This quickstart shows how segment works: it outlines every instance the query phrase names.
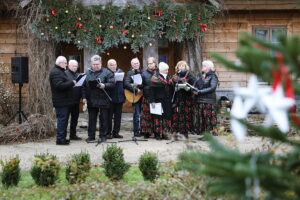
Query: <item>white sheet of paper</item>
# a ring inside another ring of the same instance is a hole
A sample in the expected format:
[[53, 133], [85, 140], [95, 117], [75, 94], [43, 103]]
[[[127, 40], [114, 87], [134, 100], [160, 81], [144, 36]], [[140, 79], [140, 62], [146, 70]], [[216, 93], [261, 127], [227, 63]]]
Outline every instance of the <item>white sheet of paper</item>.
[[115, 81], [123, 81], [124, 77], [125, 72], [124, 74], [124, 72], [119, 72], [121, 73], [117, 73], [113, 74], [115, 75]]
[[85, 75], [75, 84], [75, 87], [83, 86], [82, 85], [86, 78], [86, 75]]
[[130, 77], [133, 79], [133, 83], [139, 85], [143, 84], [142, 83], [142, 79], [141, 74], [136, 74]]
[[162, 104], [160, 103], [154, 103], [155, 105], [154, 109], [150, 103], [149, 107], [150, 105], [150, 112], [151, 114], [162, 115], [163, 111]]

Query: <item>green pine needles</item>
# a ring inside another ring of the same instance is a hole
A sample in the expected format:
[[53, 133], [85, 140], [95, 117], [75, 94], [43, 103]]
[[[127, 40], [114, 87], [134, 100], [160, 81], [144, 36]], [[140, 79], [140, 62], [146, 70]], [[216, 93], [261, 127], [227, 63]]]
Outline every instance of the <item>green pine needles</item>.
[[0, 162], [2, 166], [3, 170], [1, 176], [1, 180], [4, 187], [7, 188], [14, 186], [17, 186], [20, 180], [20, 168], [19, 166], [20, 160], [17, 155], [17, 157], [12, 158], [9, 160], [5, 162], [2, 161]]
[[[182, 168], [188, 170], [197, 175], [206, 175], [210, 177], [207, 189], [209, 195], [215, 197], [228, 197], [228, 199], [250, 199], [279, 200], [283, 199], [288, 200], [293, 200], [300, 199], [300, 144], [299, 137], [289, 137], [274, 126], [267, 128], [263, 126], [250, 124], [244, 121], [240, 121], [261, 137], [268, 138], [274, 142], [280, 143], [284, 144], [287, 148], [286, 152], [278, 154], [270, 148], [261, 152], [242, 153], [237, 150], [230, 149], [222, 145], [215, 139], [211, 136], [206, 136], [211, 145], [212, 149], [211, 153], [191, 152], [187, 152], [180, 155], [180, 162], [177, 164]], [[237, 50], [237, 57], [241, 60], [241, 64], [237, 65], [233, 62], [219, 55], [214, 56], [218, 61], [230, 68], [244, 72], [250, 72], [257, 75], [267, 82], [273, 82], [272, 71], [278, 68], [278, 64], [276, 56], [272, 52], [278, 53], [282, 54], [286, 65], [292, 78], [295, 93], [299, 95], [300, 61], [300, 37], [294, 36], [287, 37], [279, 36], [278, 40], [279, 44], [272, 44], [247, 34], [242, 34], [240, 38], [240, 46]], [[289, 124], [299, 131], [300, 128], [291, 118]]]
[[140, 157], [139, 162], [139, 168], [142, 173], [145, 180], [148, 180], [153, 182], [159, 175], [158, 166], [158, 161], [157, 157], [154, 153], [148, 152], [146, 152]]
[[59, 177], [60, 164], [55, 155], [47, 154], [49, 153], [45, 153], [43, 154], [35, 155], [35, 158], [34, 163], [31, 169], [31, 173], [32, 177], [37, 185], [43, 186], [47, 186], [55, 184], [55, 182]]
[[159, 1], [155, 3], [147, 4], [141, 7], [129, 4], [124, 7], [120, 7], [109, 4], [104, 5], [84, 6], [77, 2], [56, 0], [43, 0], [40, 8], [41, 12], [39, 17], [29, 26], [36, 36], [44, 40], [53, 40], [60, 42], [74, 43], [79, 48], [87, 48], [95, 50], [101, 53], [110, 48], [121, 45], [130, 44], [133, 52], [137, 52], [154, 40], [158, 38], [165, 38], [171, 41], [181, 42], [184, 40], [192, 40], [202, 36], [207, 29], [207, 25], [212, 24], [214, 15], [219, 11], [214, 6], [204, 3], [195, 3], [175, 4], [169, 1]]
[[81, 153], [73, 155], [71, 160], [67, 163], [66, 172], [66, 179], [67, 179], [69, 183], [74, 184], [74, 183], [83, 182], [88, 175], [91, 168], [90, 154], [89, 156], [89, 154], [85, 152], [81, 152]]
[[104, 152], [102, 158], [103, 156], [104, 162], [102, 166], [103, 166], [105, 175], [110, 179], [114, 181], [121, 180], [125, 174], [129, 169], [130, 165], [129, 164], [125, 162], [122, 148], [117, 146], [118, 145], [112, 145], [108, 147], [107, 148], [105, 152]]

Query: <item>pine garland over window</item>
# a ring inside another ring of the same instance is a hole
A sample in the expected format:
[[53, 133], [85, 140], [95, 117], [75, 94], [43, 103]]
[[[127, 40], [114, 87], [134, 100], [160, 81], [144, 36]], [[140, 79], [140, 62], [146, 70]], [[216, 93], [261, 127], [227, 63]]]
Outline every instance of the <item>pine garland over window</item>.
[[181, 42], [186, 39], [191, 40], [202, 36], [207, 29], [207, 25], [213, 23], [213, 17], [218, 11], [214, 6], [203, 3], [175, 4], [168, 1], [161, 1], [140, 7], [134, 5], [128, 4], [124, 7], [120, 7], [109, 4], [86, 7], [79, 3], [72, 2], [72, 0], [65, 1], [57, 0], [44, 0], [41, 5], [44, 15], [38, 20], [31, 24], [31, 29], [40, 39], [49, 40], [53, 39], [57, 42], [75, 43], [78, 48], [89, 48], [101, 53], [110, 48], [124, 44], [130, 44], [133, 52], [137, 52], [142, 48], [150, 44], [152, 40], [160, 38], [165, 38], [171, 41]]

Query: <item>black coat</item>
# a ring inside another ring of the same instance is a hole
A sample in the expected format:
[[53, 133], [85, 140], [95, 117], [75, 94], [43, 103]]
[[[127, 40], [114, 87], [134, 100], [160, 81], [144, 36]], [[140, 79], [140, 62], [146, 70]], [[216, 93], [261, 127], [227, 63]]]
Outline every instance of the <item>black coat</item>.
[[[81, 86], [77, 86], [72, 88], [71, 97], [71, 103], [72, 105], [79, 104], [80, 102], [80, 100], [82, 96], [82, 88]], [[78, 78], [78, 73], [72, 72], [74, 71], [66, 70], [65, 72], [67, 76], [69, 79], [70, 80], [76, 80], [77, 76]]]
[[[195, 81], [195, 79], [193, 75], [188, 71], [183, 71], [179, 73], [178, 73], [173, 76], [172, 80], [174, 84], [174, 86], [175, 88], [177, 83], [180, 84], [186, 83], [186, 82], [193, 86]], [[192, 96], [192, 90], [186, 91], [182, 89], [180, 90], [178, 90], [175, 94], [175, 101], [190, 101], [193, 99]]]
[[126, 90], [127, 89], [133, 93], [133, 92], [137, 93], [138, 91], [138, 89], [136, 88], [141, 88], [141, 86], [137, 86], [139, 87], [135, 88], [131, 85], [133, 83], [133, 79], [130, 77], [137, 74], [141, 74], [141, 71], [140, 70], [136, 70], [132, 68], [127, 72], [124, 82], [124, 86]]
[[147, 70], [143, 70], [142, 73], [142, 78], [143, 82], [142, 86], [143, 92], [143, 96], [147, 99], [153, 99], [152, 88], [151, 89], [152, 84], [151, 79], [154, 74], [154, 72]]
[[171, 119], [172, 113], [172, 105], [171, 101], [173, 92], [173, 85], [171, 79], [167, 76], [166, 80], [161, 74], [156, 73], [156, 74], [153, 75], [151, 80], [152, 84], [152, 90], [154, 102], [158, 103], [162, 103], [163, 112], [162, 117], [167, 119]]
[[[110, 93], [112, 100], [113, 103], [123, 103], [125, 102], [124, 87], [124, 80], [122, 81], [117, 81], [115, 82], [115, 86], [110, 92]], [[115, 73], [120, 73], [124, 71], [120, 69], [117, 69]], [[113, 71], [112, 73], [114, 73]]]
[[[101, 108], [109, 108], [110, 104], [110, 102], [109, 98], [105, 92], [105, 91], [109, 94], [111, 89], [113, 89], [115, 85], [114, 74], [109, 70], [103, 67], [98, 71], [94, 71], [90, 69], [88, 70], [86, 79], [85, 79], [82, 90], [82, 98], [86, 98], [87, 100], [87, 105], [88, 107]], [[105, 85], [104, 89], [99, 88], [98, 85], [99, 84], [97, 80], [101, 80], [101, 82]]]
[[52, 95], [52, 100], [54, 108], [55, 107], [61, 107], [70, 106], [71, 104], [72, 89], [74, 85], [73, 81], [68, 79], [67, 75], [65, 73], [65, 69], [64, 69], [59, 66], [55, 65], [52, 69], [49, 76], [50, 83]]
[[207, 73], [204, 80], [202, 80], [202, 77], [200, 73], [195, 83], [195, 87], [198, 88], [198, 92], [197, 90], [198, 95], [195, 95], [195, 102], [199, 103], [216, 104], [216, 89], [218, 85], [218, 79], [215, 73], [216, 72], [211, 72], [213, 71]]

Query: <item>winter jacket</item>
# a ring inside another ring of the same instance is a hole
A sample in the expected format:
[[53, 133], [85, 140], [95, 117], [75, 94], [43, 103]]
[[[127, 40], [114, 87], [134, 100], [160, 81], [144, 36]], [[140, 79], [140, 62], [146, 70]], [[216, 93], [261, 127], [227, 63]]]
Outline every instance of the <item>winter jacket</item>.
[[[117, 81], [115, 82], [115, 86], [110, 92], [110, 93], [112, 100], [113, 103], [123, 103], [125, 102], [124, 87], [124, 80], [122, 81]], [[113, 73], [120, 73], [124, 71], [120, 69], [117, 69], [116, 72], [114, 72], [110, 71]]]
[[153, 97], [151, 85], [152, 85], [151, 80], [151, 79], [154, 74], [154, 72], [147, 70], [143, 70], [142, 72], [143, 88], [142, 86], [143, 92], [143, 94], [144, 98], [148, 99], [152, 99]]
[[65, 69], [59, 66], [55, 65], [52, 69], [49, 76], [50, 83], [52, 95], [52, 100], [54, 108], [55, 107], [61, 107], [70, 106], [71, 104], [72, 89], [74, 85], [74, 83], [72, 80], [68, 79], [67, 75], [65, 73]]
[[[176, 85], [179, 84], [188, 83], [193, 86], [195, 81], [195, 79], [193, 75], [188, 71], [184, 70], [186, 71], [181, 71], [176, 73], [172, 78], [173, 83], [176, 90]], [[192, 90], [186, 91], [182, 89], [180, 90], [178, 90], [175, 94], [175, 100], [176, 102], [180, 101], [184, 101], [188, 100], [191, 101], [192, 99]]]
[[[94, 71], [91, 69], [88, 70], [86, 79], [85, 79], [82, 90], [82, 98], [86, 98], [87, 100], [87, 105], [88, 107], [101, 108], [109, 108], [110, 104], [110, 100], [108, 96], [110, 92], [109, 90], [113, 89], [115, 85], [115, 83], [114, 74], [109, 70], [103, 67], [98, 71]], [[105, 86], [104, 90], [98, 87], [101, 81]]]
[[[71, 91], [72, 91], [71, 94], [71, 104], [74, 105], [79, 104], [80, 102], [80, 100], [82, 96], [82, 87], [80, 86], [75, 86], [77, 87], [73, 87]], [[72, 72], [74, 71], [66, 70], [65, 72], [69, 80], [76, 80], [77, 76], [78, 78], [78, 73]]]
[[218, 83], [218, 79], [215, 73], [216, 72], [210, 71], [205, 76], [204, 81], [202, 78], [201, 74], [198, 75], [198, 78], [195, 83], [195, 87], [199, 89], [197, 91], [198, 95], [195, 95], [195, 102], [198, 103], [216, 104], [216, 90]]
[[152, 87], [151, 85], [153, 96], [154, 102], [158, 103], [162, 103], [163, 112], [162, 117], [167, 119], [171, 119], [172, 113], [172, 109], [171, 100], [173, 92], [173, 85], [171, 80], [168, 75], [166, 79], [160, 74], [156, 73], [151, 77]]
[[126, 90], [127, 89], [133, 93], [133, 92], [137, 93], [138, 92], [138, 88], [141, 88], [141, 86], [136, 87], [134, 88], [131, 84], [133, 83], [133, 79], [131, 78], [132, 76], [137, 74], [141, 74], [141, 71], [140, 70], [136, 70], [132, 68], [127, 72], [124, 82], [124, 86]]

